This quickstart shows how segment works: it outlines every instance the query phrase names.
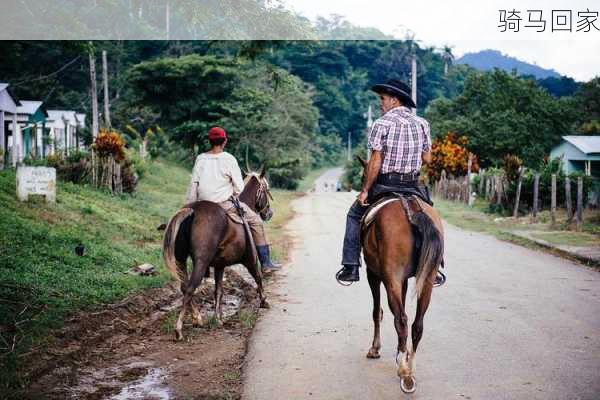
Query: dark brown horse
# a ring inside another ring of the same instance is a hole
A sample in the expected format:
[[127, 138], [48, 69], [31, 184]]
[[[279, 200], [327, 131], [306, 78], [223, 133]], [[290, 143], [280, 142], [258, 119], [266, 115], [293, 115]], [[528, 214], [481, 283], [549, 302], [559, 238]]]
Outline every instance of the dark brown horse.
[[[420, 233], [422, 243], [418, 255], [415, 235], [402, 201], [395, 201], [384, 205], [376, 215], [374, 220], [361, 234], [363, 252], [367, 267], [367, 276], [373, 298], [373, 308], [374, 336], [372, 345], [367, 354], [367, 358], [378, 358], [381, 345], [380, 336], [380, 323], [383, 317], [383, 310], [380, 303], [380, 287], [382, 282], [386, 290], [389, 306], [394, 316], [394, 323], [398, 338], [396, 362], [400, 365], [397, 372], [401, 379], [401, 390], [410, 393], [416, 389], [416, 382], [414, 377], [416, 352], [423, 333], [423, 320], [431, 299], [432, 290], [437, 270], [443, 259], [443, 227], [440, 218], [434, 209], [421, 200], [408, 202], [412, 215], [411, 220]], [[405, 309], [408, 280], [411, 276], [416, 278], [417, 311], [412, 327], [412, 347], [407, 347], [408, 331], [408, 320]], [[367, 163], [360, 158], [364, 168]]]
[[[206, 201], [198, 201], [184, 206], [170, 219], [165, 231], [163, 245], [163, 257], [168, 270], [181, 284], [181, 290], [184, 296], [182, 307], [175, 329], [176, 339], [181, 340], [183, 336], [183, 323], [187, 309], [191, 307], [195, 325], [202, 325], [202, 318], [198, 305], [193, 302], [193, 294], [207, 273], [209, 266], [214, 267], [215, 290], [215, 315], [222, 324], [222, 313], [221, 308], [223, 292], [222, 281], [225, 267], [240, 263], [245, 266], [256, 282], [261, 307], [267, 308], [268, 304], [263, 291], [261, 270], [256, 261], [256, 251], [252, 242], [249, 238], [250, 232], [246, 230], [243, 225], [233, 222], [219, 204]], [[251, 172], [246, 175], [244, 189], [238, 198], [260, 215], [263, 220], [268, 220], [272, 215], [269, 199], [271, 197], [264, 167], [260, 173]], [[193, 266], [190, 275], [187, 269], [187, 257], [191, 257]]]

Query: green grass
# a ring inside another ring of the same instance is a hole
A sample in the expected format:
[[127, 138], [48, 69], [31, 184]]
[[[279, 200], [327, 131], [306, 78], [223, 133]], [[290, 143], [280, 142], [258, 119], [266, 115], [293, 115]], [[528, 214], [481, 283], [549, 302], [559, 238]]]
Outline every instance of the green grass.
[[435, 208], [446, 221], [455, 226], [468, 230], [487, 233], [504, 240], [508, 240], [523, 245], [534, 246], [534, 242], [525, 238], [517, 237], [509, 232], [514, 231], [532, 231], [531, 235], [558, 245], [584, 246], [595, 245], [600, 245], [600, 232], [597, 211], [586, 212], [584, 217], [583, 232], [568, 230], [559, 231], [567, 227], [565, 222], [566, 218], [563, 211], [557, 212], [557, 224], [552, 225], [549, 211], [540, 212], [536, 223], [532, 223], [530, 216], [522, 216], [516, 219], [486, 212], [488, 204], [481, 200], [477, 201], [472, 208], [462, 203], [439, 199], [435, 199]]
[[[62, 326], [64, 318], [75, 311], [115, 301], [137, 291], [163, 285], [169, 278], [164, 268], [159, 268], [160, 274], [152, 277], [141, 277], [124, 274], [126, 270], [137, 264], [146, 262], [162, 267], [160, 246], [162, 237], [155, 227], [166, 220], [182, 202], [190, 172], [172, 164], [157, 162], [152, 164], [136, 195], [124, 195], [116, 197], [89, 187], [59, 182], [57, 190], [57, 204], [49, 205], [38, 199], [30, 203], [20, 203], [15, 198], [15, 171], [1, 171], [0, 176], [0, 260], [0, 323], [3, 327], [0, 354], [5, 354], [8, 346], [12, 352], [0, 359], [0, 390], [8, 385], [6, 371], [14, 369], [17, 356], [32, 347], [43, 345], [48, 330]], [[85, 257], [78, 257], [73, 250], [80, 242], [86, 247]], [[21, 384], [15, 376], [9, 376], [12, 388]]]
[[600, 246], [600, 237], [584, 232], [547, 232], [537, 233], [531, 233], [533, 237], [544, 240], [550, 243], [558, 245], [579, 246]]
[[[136, 194], [117, 196], [85, 186], [59, 182], [57, 190], [57, 204], [49, 205], [37, 198], [27, 203], [18, 203], [15, 193], [15, 171], [0, 171], [0, 330], [0, 334], [7, 343], [0, 339], [0, 391], [25, 385], [18, 373], [18, 360], [20, 355], [51, 340], [50, 330], [62, 327], [64, 319], [80, 310], [88, 310], [117, 301], [133, 293], [164, 285], [170, 278], [163, 266], [161, 253], [162, 233], [155, 229], [158, 225], [167, 221], [174, 211], [183, 204], [190, 171], [169, 162], [157, 161], [150, 164]], [[274, 218], [265, 226], [273, 247], [273, 258], [285, 259], [290, 244], [284, 234], [284, 226], [294, 214], [288, 203], [302, 194], [296, 192], [273, 190]], [[157, 276], [143, 277], [124, 274], [132, 266], [146, 262], [157, 266], [160, 272]], [[86, 247], [85, 257], [78, 257], [73, 250], [80, 242]], [[163, 331], [171, 329], [174, 316], [169, 316], [161, 327]], [[251, 327], [256, 317], [244, 316]]]
[[253, 327], [257, 320], [258, 316], [256, 313], [245, 309], [241, 309], [238, 314], [239, 320], [243, 328], [244, 328], [248, 329]]

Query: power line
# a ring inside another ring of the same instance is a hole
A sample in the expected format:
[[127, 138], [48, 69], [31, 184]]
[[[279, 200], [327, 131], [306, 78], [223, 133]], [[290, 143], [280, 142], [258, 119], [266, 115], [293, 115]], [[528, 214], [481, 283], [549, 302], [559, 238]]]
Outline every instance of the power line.
[[43, 80], [58, 74], [80, 59], [80, 56], [78, 56], [57, 70], [47, 75], [30, 79], [25, 80], [12, 84], [13, 87], [15, 87], [25, 83], [28, 83]]

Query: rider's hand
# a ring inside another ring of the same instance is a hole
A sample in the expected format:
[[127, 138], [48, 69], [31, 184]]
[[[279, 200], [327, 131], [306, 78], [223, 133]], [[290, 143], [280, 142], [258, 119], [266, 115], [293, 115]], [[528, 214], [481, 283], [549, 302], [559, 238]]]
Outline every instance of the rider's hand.
[[364, 191], [361, 191], [357, 197], [358, 201], [362, 207], [369, 205], [367, 202], [368, 194], [368, 192], [363, 190]]

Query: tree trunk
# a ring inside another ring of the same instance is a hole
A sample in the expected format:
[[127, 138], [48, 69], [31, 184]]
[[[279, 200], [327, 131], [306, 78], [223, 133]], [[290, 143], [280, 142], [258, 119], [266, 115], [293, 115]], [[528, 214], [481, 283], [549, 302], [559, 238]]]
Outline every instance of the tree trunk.
[[[90, 90], [90, 95], [92, 102], [92, 127], [93, 143], [98, 135], [98, 108], [97, 93], [96, 78], [95, 57], [91, 42], [90, 43], [89, 59], [90, 71], [90, 81], [91, 85]], [[92, 148], [92, 184], [94, 187], [98, 187], [98, 158], [95, 151]]]
[[104, 102], [104, 123], [106, 129], [110, 130], [111, 126], [110, 115], [110, 108], [108, 86], [108, 74], [107, 57], [107, 53], [104, 49], [102, 52], [103, 74], [103, 80]]

